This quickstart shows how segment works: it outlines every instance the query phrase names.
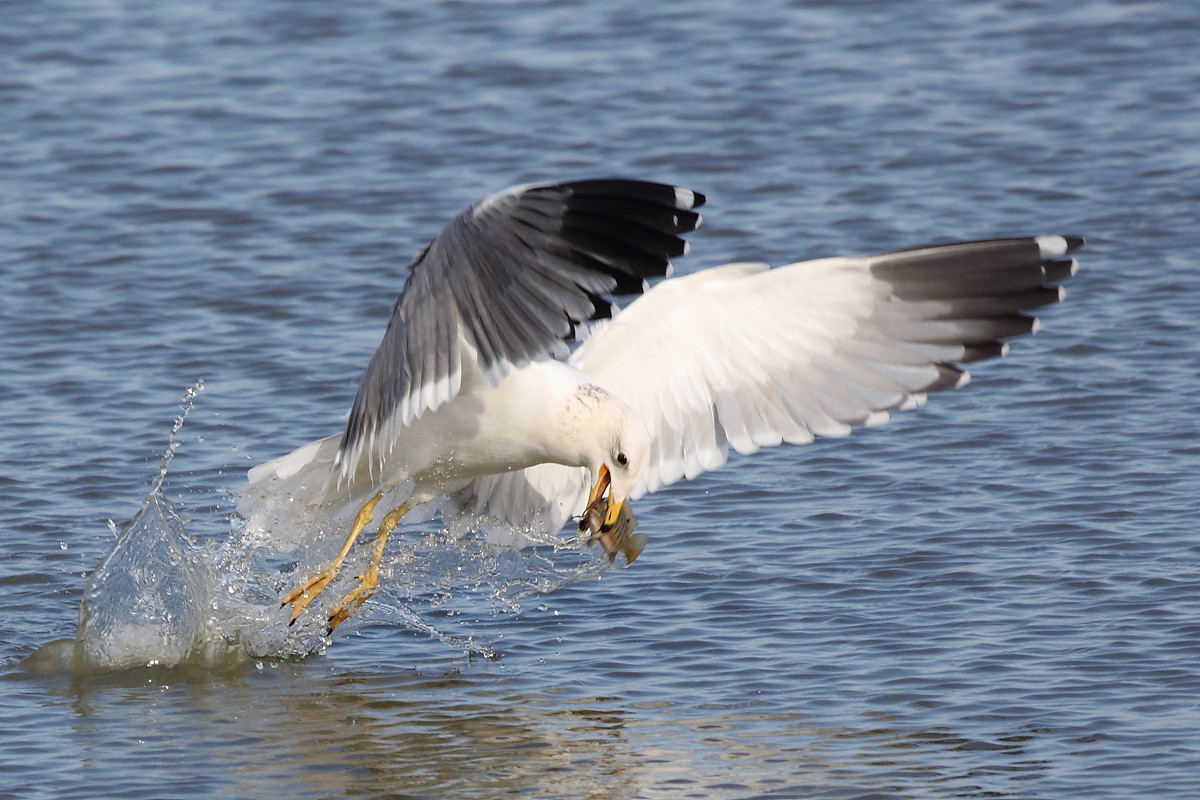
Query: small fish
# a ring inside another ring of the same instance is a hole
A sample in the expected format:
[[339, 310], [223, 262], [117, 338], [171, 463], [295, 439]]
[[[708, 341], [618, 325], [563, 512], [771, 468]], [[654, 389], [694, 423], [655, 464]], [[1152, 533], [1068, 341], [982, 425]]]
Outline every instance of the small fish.
[[619, 552], [625, 556], [627, 564], [631, 564], [643, 551], [648, 538], [645, 534], [633, 534], [638, 522], [629, 503], [623, 505], [616, 521], [611, 527], [604, 529], [603, 524], [608, 505], [608, 497], [600, 496], [585, 511], [580, 522], [580, 531], [590, 531], [588, 545], [599, 542], [612, 562]]

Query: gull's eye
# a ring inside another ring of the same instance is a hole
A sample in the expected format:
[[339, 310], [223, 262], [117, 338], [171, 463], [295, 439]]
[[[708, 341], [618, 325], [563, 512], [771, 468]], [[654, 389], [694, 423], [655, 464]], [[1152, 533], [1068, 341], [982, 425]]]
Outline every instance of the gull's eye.
[[623, 467], [628, 465], [628, 458], [624, 452], [619, 452], [616, 456], [616, 460], [617, 464]]

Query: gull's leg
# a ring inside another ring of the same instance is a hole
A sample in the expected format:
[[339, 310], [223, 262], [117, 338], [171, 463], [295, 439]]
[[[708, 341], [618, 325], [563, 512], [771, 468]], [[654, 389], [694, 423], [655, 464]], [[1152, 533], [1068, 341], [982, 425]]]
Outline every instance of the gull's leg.
[[373, 546], [372, 556], [368, 567], [359, 578], [360, 582], [358, 586], [346, 594], [332, 609], [328, 621], [327, 633], [331, 633], [341, 623], [348, 619], [351, 613], [373, 594], [378, 584], [378, 569], [388, 537], [402, 518], [410, 509], [409, 504], [402, 504], [384, 516]]
[[329, 564], [304, 583], [292, 590], [281, 602], [281, 607], [289, 604], [293, 606], [289, 625], [293, 624], [303, 611], [336, 576], [341, 566], [362, 530], [372, 518], [375, 506], [383, 496], [381, 492], [376, 494], [361, 506], [356, 514], [353, 524], [340, 552]]

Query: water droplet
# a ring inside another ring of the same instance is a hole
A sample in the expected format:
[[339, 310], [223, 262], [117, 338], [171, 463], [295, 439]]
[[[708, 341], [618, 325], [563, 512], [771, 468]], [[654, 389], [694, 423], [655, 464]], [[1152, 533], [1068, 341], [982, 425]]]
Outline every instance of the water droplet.
[[66, 542], [60, 540], [59, 545], [60, 550], [64, 551], [68, 551], [68, 546]]
[[257, 661], [255, 664], [255, 668], [260, 671], [264, 669], [264, 665], [262, 661]]

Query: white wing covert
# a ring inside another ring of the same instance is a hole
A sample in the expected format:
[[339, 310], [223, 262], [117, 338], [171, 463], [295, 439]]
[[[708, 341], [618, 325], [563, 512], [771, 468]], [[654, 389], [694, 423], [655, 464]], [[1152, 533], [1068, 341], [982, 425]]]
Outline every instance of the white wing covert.
[[[958, 365], [1005, 354], [1004, 338], [1036, 331], [1038, 321], [1024, 312], [1057, 302], [1065, 296], [1058, 283], [1075, 273], [1077, 263], [1066, 255], [1084, 243], [1079, 237], [1044, 236], [931, 246], [868, 257], [819, 259], [771, 269], [762, 264], [731, 264], [660, 283], [611, 320], [600, 325], [570, 359], [599, 385], [626, 401], [647, 424], [652, 442], [651, 464], [634, 497], [723, 465], [731, 448], [743, 454], [783, 443], [805, 444], [817, 436], [846, 436], [854, 425], [882, 424], [890, 411], [921, 405], [928, 392], [965, 385], [970, 375]], [[504, 518], [510, 493], [523, 492], [523, 503], [542, 496], [537, 512], [519, 511], [515, 523], [534, 517], [556, 529], [571, 515], [580, 513], [588, 477], [577, 470], [543, 464], [536, 468], [488, 478], [489, 484], [474, 486], [469, 509]]]

